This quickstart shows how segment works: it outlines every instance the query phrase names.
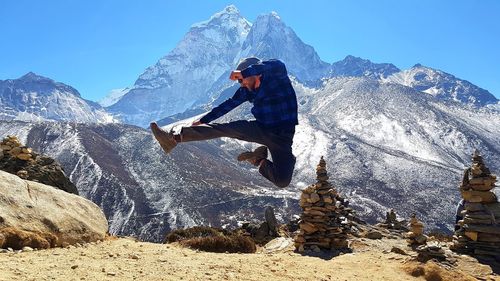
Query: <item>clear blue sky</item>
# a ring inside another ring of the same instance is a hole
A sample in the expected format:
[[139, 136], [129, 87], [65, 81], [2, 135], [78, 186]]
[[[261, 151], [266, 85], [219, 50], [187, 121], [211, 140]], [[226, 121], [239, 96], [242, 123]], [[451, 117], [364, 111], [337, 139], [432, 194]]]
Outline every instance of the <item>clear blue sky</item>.
[[342, 59], [348, 54], [369, 59], [375, 62], [391, 62], [403, 70], [419, 63], [445, 71], [488, 90], [500, 99], [500, 1], [490, 0], [446, 0], [390, 1], [386, 0], [346, 1], [285, 1], [257, 0], [241, 2], [225, 1], [187, 1], [67, 0], [33, 1], [21, 0], [2, 0], [0, 4], [0, 80], [17, 78], [31, 71], [75, 87], [85, 98], [96, 101], [102, 98], [112, 89], [130, 86], [144, 70], [170, 51], [181, 39], [193, 23], [205, 20], [229, 4], [234, 3], [244, 17], [252, 21], [260, 14], [276, 11], [287, 25], [291, 26], [302, 40], [315, 48], [322, 60], [330, 63]]

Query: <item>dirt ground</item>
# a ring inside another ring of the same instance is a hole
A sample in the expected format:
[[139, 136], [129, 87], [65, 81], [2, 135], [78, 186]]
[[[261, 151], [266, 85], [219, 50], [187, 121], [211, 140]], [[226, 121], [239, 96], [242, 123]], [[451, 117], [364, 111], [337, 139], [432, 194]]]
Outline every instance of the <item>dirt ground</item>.
[[[402, 242], [389, 239], [378, 240], [360, 239], [351, 243], [355, 252], [332, 257], [323, 256], [319, 257], [302, 255], [293, 251], [292, 246], [271, 253], [261, 248], [256, 254], [222, 254], [202, 252], [185, 248], [175, 244], [158, 244], [135, 241], [131, 238], [112, 238], [103, 242], [84, 245], [80, 247], [58, 248], [28, 252], [20, 252], [0, 253], [0, 280], [181, 280], [316, 280], [454, 280], [475, 280], [470, 274], [481, 277], [482, 280], [500, 280], [497, 276], [492, 276], [489, 267], [480, 265], [473, 261], [463, 266], [466, 270], [448, 269], [437, 266], [432, 269], [435, 273], [423, 273], [418, 263], [411, 261], [413, 257], [390, 252], [391, 246]], [[414, 278], [411, 273], [421, 276]]]

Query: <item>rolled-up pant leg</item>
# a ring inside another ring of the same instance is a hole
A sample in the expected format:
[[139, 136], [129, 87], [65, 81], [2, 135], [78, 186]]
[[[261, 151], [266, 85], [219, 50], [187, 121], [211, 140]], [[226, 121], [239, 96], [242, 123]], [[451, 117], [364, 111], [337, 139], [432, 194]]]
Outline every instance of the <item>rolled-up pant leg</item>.
[[284, 133], [277, 133], [271, 130], [260, 127], [256, 121], [235, 121], [235, 122], [206, 124], [198, 126], [187, 127], [183, 127], [180, 132], [181, 138], [181, 142], [185, 142], [206, 140], [223, 137], [228, 137], [246, 141], [258, 143], [267, 146], [271, 154], [272, 162], [266, 159], [259, 168], [259, 172], [267, 179], [279, 187], [284, 187], [288, 186], [291, 180], [296, 160], [292, 153], [293, 131]]

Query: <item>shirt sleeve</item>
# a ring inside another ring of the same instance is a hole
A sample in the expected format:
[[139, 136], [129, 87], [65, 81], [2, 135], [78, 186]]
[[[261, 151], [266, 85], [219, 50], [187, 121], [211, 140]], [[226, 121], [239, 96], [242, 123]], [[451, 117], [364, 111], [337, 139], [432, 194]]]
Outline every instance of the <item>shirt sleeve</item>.
[[247, 94], [245, 88], [240, 87], [235, 93], [232, 98], [230, 98], [222, 103], [218, 106], [214, 108], [208, 113], [200, 119], [200, 122], [206, 124], [214, 120], [219, 118], [238, 106], [247, 100]]
[[270, 59], [272, 60], [263, 61], [260, 63], [251, 65], [245, 69], [241, 71], [243, 78], [246, 78], [250, 76], [260, 75], [264, 75], [267, 73], [271, 73], [276, 76], [287, 75], [286, 67], [285, 67], [284, 63], [279, 60], [275, 59]]

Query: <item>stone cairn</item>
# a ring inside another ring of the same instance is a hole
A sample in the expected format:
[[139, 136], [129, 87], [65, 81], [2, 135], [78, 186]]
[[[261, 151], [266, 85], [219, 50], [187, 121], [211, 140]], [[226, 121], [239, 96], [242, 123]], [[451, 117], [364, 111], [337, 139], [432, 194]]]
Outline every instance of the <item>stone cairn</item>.
[[452, 249], [460, 252], [474, 255], [486, 259], [500, 261], [500, 204], [492, 191], [495, 186], [496, 178], [485, 165], [482, 158], [476, 149], [472, 157], [472, 166], [464, 171], [464, 175], [460, 188], [461, 195], [463, 199], [463, 209], [458, 216], [463, 218], [458, 221], [459, 227], [455, 234]]
[[423, 234], [424, 224], [417, 219], [415, 214], [413, 214], [410, 219], [409, 226], [410, 230], [407, 234], [406, 232], [407, 243], [411, 246], [416, 246], [425, 244], [427, 240], [427, 236]]
[[378, 223], [377, 226], [393, 230], [408, 231], [408, 230], [405, 226], [406, 221], [405, 220], [401, 220], [401, 221], [397, 219], [397, 215], [394, 210], [395, 209], [392, 209], [388, 212], [386, 212], [386, 218], [384, 222], [382, 223]]
[[299, 224], [300, 230], [298, 234], [295, 238], [295, 249], [300, 252], [309, 251], [320, 252], [321, 248], [331, 250], [348, 248], [347, 235], [350, 231], [350, 224], [347, 218], [352, 211], [343, 204], [344, 200], [340, 196], [336, 190], [328, 181], [328, 177], [326, 169], [326, 163], [322, 156], [316, 170], [317, 174], [317, 183], [311, 185], [303, 190], [300, 200], [300, 205], [303, 209], [303, 213], [300, 218]]
[[0, 170], [16, 175], [23, 179], [40, 182], [60, 189], [71, 193], [78, 194], [77, 188], [66, 176], [61, 165], [51, 158], [47, 156], [37, 154], [30, 148], [22, 145], [17, 137], [8, 135], [0, 144]]
[[423, 223], [417, 219], [415, 214], [413, 214], [410, 219], [409, 224], [410, 231], [406, 233], [407, 242], [411, 248], [412, 248], [418, 253], [417, 260], [422, 262], [426, 262], [431, 259], [435, 259], [441, 261], [446, 259], [445, 251], [438, 243], [434, 242], [430, 244], [427, 244], [428, 237], [423, 233], [424, 227]]
[[0, 144], [0, 159], [7, 156], [10, 156], [21, 160], [28, 161], [33, 159], [33, 153], [32, 149], [25, 146], [22, 146], [19, 140], [16, 136], [11, 136], [9, 135], [3, 139], [3, 140]]

